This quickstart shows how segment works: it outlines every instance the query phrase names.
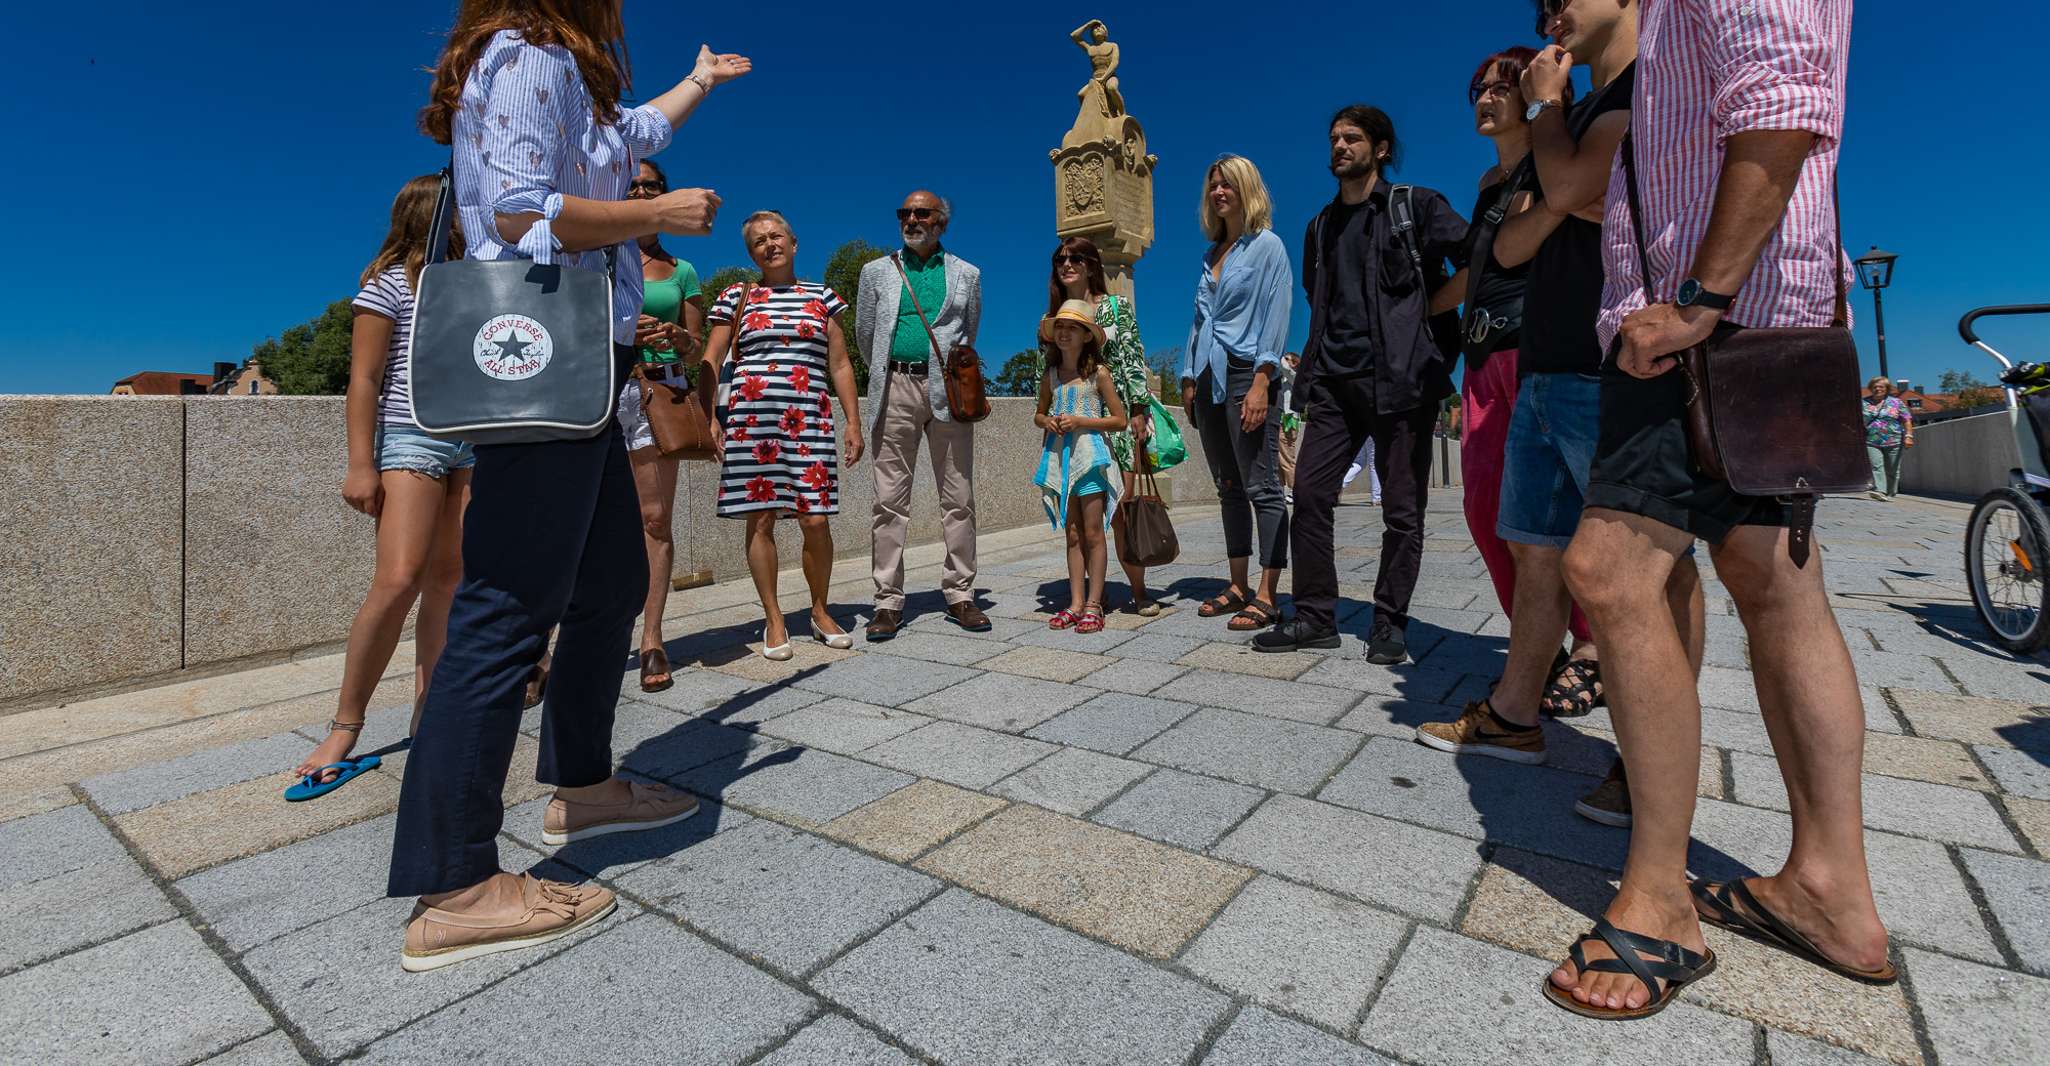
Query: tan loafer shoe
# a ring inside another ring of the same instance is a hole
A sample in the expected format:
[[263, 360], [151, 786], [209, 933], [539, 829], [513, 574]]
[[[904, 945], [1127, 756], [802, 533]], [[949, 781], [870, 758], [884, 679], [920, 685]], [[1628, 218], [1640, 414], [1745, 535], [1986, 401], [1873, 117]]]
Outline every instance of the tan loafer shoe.
[[601, 887], [547, 881], [521, 873], [518, 877], [521, 904], [516, 910], [481, 913], [455, 912], [418, 903], [407, 925], [401, 963], [406, 972], [424, 972], [488, 954], [537, 946], [567, 936], [608, 916], [617, 906], [613, 893]]
[[630, 799], [620, 804], [571, 803], [560, 798], [552, 799], [545, 809], [543, 840], [548, 845], [562, 845], [578, 840], [611, 833], [650, 830], [686, 819], [697, 813], [700, 804], [694, 796], [663, 786], [629, 781]]

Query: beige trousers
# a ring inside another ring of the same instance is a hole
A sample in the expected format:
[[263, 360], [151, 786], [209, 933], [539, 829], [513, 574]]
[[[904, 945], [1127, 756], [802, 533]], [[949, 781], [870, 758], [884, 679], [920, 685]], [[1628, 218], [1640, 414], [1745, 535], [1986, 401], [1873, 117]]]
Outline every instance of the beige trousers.
[[926, 379], [892, 369], [885, 406], [874, 444], [872, 546], [875, 605], [880, 609], [904, 609], [904, 562], [917, 447], [921, 435], [926, 440], [942, 510], [941, 518], [945, 550], [941, 591], [948, 604], [972, 601], [976, 564], [976, 538], [972, 476], [973, 454], [973, 426], [934, 418], [929, 404]]

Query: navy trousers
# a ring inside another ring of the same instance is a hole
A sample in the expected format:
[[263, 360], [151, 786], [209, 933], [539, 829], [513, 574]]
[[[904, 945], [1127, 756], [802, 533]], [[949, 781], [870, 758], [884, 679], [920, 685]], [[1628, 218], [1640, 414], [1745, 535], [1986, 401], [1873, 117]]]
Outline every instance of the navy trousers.
[[447, 644], [433, 675], [404, 775], [387, 892], [405, 897], [464, 889], [499, 871], [496, 838], [503, 820], [502, 795], [520, 725], [525, 682], [542, 656], [550, 629], [560, 627], [543, 709], [538, 779], [563, 788], [600, 784], [613, 774], [611, 735], [634, 620], [646, 596], [647, 568], [636, 490], [617, 422], [590, 440], [479, 446], [463, 534], [464, 576], [451, 607]]

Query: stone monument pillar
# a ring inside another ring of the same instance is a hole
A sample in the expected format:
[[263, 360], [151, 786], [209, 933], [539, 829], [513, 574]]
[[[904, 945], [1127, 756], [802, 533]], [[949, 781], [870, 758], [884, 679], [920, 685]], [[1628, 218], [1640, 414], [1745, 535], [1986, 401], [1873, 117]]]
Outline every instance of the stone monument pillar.
[[1108, 291], [1133, 301], [1132, 268], [1154, 240], [1152, 174], [1158, 158], [1146, 152], [1145, 136], [1137, 120], [1126, 113], [1116, 73], [1119, 63], [1119, 46], [1108, 39], [1107, 28], [1101, 20], [1091, 20], [1070, 35], [1090, 58], [1091, 78], [1078, 93], [1080, 107], [1075, 123], [1049, 157], [1053, 163], [1056, 231], [1060, 237], [1089, 237], [1101, 251]]

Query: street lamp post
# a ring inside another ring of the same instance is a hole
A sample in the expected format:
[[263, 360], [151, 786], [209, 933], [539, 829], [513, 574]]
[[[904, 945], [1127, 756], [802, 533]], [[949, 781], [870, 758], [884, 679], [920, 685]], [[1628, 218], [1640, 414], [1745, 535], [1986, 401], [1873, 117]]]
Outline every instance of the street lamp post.
[[1875, 322], [1878, 344], [1878, 356], [1880, 376], [1889, 378], [1883, 317], [1882, 290], [1890, 284], [1892, 269], [1897, 255], [1872, 246], [1868, 252], [1854, 260], [1861, 286], [1873, 292], [1875, 307]]

